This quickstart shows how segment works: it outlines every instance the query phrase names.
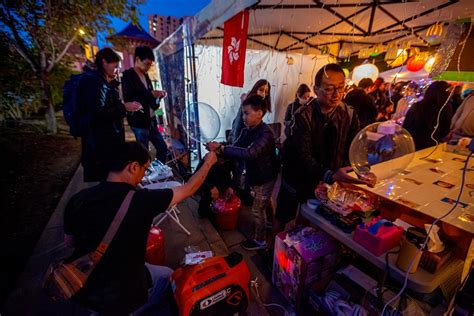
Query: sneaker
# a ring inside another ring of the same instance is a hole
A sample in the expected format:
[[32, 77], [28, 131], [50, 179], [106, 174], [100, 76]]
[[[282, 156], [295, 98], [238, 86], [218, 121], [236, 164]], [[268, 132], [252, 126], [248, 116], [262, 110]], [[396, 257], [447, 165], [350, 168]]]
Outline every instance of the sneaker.
[[265, 241], [260, 241], [249, 239], [244, 241], [241, 244], [242, 247], [247, 250], [259, 250], [266, 249], [267, 246]]

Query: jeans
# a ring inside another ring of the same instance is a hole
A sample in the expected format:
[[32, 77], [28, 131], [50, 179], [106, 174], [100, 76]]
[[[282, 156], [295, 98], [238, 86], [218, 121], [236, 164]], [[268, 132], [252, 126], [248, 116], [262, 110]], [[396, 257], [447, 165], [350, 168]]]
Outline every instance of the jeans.
[[173, 307], [172, 306], [174, 300], [172, 296], [170, 284], [170, 278], [173, 270], [164, 266], [153, 265], [146, 263], [145, 264], [151, 275], [152, 281], [152, 287], [148, 291], [148, 301], [133, 313], [133, 316], [144, 315], [168, 315], [172, 314]]
[[150, 140], [156, 150], [156, 158], [162, 162], [162, 163], [166, 163], [167, 151], [167, 146], [162, 136], [158, 131], [157, 127], [155, 127], [153, 121], [148, 129], [141, 128], [131, 127], [137, 141], [141, 143], [148, 149]]
[[254, 198], [254, 200], [251, 209], [252, 214], [254, 218], [254, 234], [253, 239], [260, 242], [265, 241], [266, 233], [266, 210], [269, 205], [271, 198], [275, 182], [275, 179], [262, 185], [256, 186], [251, 186], [251, 192]]

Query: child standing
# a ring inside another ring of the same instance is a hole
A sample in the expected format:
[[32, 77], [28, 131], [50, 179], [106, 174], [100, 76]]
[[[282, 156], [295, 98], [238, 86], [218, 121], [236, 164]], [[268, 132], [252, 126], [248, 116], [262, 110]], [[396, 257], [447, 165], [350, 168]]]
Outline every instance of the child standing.
[[207, 144], [207, 150], [216, 151], [226, 157], [244, 161], [246, 169], [246, 184], [250, 187], [254, 200], [251, 208], [254, 219], [254, 230], [252, 238], [241, 243], [242, 247], [248, 250], [257, 250], [266, 248], [266, 209], [269, 205], [273, 189], [278, 172], [278, 164], [275, 149], [275, 140], [273, 132], [269, 126], [262, 121], [267, 109], [264, 99], [256, 94], [246, 99], [242, 104], [242, 116], [245, 126], [240, 136], [236, 139], [232, 145], [224, 145], [220, 143], [212, 142]]

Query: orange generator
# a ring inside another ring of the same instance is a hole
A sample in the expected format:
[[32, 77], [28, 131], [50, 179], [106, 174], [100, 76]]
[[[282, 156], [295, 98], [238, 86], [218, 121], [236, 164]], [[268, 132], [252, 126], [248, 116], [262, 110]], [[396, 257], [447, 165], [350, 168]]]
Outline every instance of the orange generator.
[[250, 272], [241, 254], [233, 251], [228, 257], [217, 256], [205, 259], [202, 263], [177, 269], [172, 275], [172, 286], [176, 302], [181, 316], [197, 316], [204, 315], [208, 316], [217, 315], [222, 316], [245, 312], [249, 304], [250, 296]]

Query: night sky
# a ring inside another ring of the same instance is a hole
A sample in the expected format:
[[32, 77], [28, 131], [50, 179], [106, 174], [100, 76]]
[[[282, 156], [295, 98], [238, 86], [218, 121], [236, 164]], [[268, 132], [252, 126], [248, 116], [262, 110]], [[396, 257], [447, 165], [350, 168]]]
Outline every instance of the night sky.
[[[139, 6], [139, 23], [148, 33], [148, 14], [158, 14], [166, 16], [174, 16], [178, 17], [187, 16], [193, 16], [211, 2], [211, 0], [148, 0], [146, 3]], [[120, 31], [130, 22], [116, 18], [112, 18], [112, 25], [118, 33]], [[103, 47], [106, 43], [105, 37], [109, 35], [101, 32], [98, 37], [99, 44], [99, 48]]]

